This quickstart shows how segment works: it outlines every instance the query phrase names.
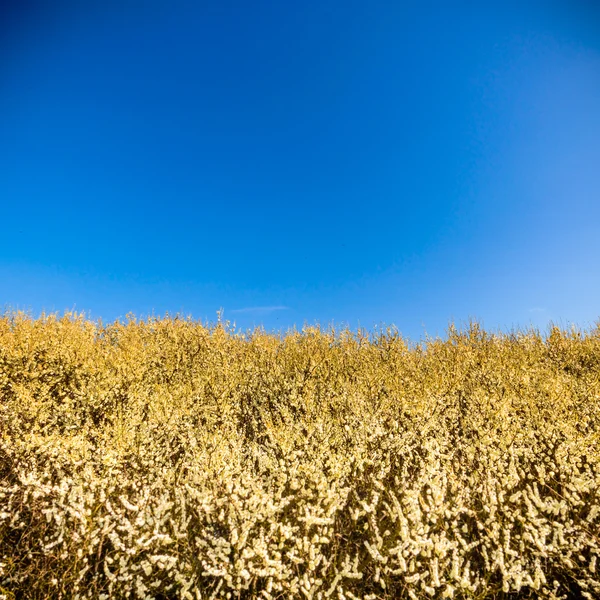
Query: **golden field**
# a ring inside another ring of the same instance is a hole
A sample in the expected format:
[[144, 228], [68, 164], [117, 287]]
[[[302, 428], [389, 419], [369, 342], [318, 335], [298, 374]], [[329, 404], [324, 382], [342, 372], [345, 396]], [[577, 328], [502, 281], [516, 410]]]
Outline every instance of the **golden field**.
[[462, 331], [450, 326], [446, 338], [411, 345], [394, 329], [356, 333], [311, 327], [279, 337], [260, 331], [242, 335], [222, 321], [210, 327], [185, 318], [169, 317], [102, 324], [73, 313], [35, 318], [11, 311], [0, 318], [0, 599], [283, 599], [600, 598], [600, 325], [588, 332], [553, 328], [547, 337], [534, 330], [492, 335], [473, 322]]

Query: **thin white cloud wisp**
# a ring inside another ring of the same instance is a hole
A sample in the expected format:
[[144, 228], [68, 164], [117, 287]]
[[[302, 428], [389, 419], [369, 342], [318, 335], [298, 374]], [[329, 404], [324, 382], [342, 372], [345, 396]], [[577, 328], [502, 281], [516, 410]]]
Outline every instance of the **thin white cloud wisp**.
[[243, 314], [268, 314], [272, 312], [283, 310], [289, 310], [289, 307], [285, 306], [268, 306], [246, 307], [238, 309], [234, 309], [229, 312], [237, 314], [245, 313]]

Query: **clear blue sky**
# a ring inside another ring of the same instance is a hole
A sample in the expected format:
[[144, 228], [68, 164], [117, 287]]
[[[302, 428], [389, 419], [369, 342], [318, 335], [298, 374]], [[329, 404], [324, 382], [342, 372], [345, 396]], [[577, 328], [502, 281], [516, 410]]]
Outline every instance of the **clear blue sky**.
[[126, 315], [183, 313], [214, 322], [218, 308], [241, 329], [262, 323], [269, 330], [316, 323], [371, 327], [379, 323], [395, 324], [406, 337], [443, 334], [449, 322], [477, 318], [489, 329], [571, 322], [587, 328], [600, 318], [600, 11], [593, 1], [382, 2], [378, 1], [160, 2], [3, 2], [0, 17], [0, 304], [33, 311], [74, 309], [108, 321]]

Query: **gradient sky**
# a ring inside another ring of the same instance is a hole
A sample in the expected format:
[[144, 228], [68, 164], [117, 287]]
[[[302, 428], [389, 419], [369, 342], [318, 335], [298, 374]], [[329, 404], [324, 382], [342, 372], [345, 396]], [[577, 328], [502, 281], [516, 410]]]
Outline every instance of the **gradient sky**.
[[35, 312], [74, 309], [106, 321], [125, 316], [182, 312], [214, 323], [219, 308], [242, 329], [261, 324], [272, 330], [317, 323], [368, 327], [394, 323], [405, 336], [443, 335], [449, 322], [476, 318], [488, 329], [574, 323], [587, 328], [600, 318], [600, 12], [593, 1], [382, 2], [378, 1], [164, 2], [3, 2], [0, 14], [0, 304]]

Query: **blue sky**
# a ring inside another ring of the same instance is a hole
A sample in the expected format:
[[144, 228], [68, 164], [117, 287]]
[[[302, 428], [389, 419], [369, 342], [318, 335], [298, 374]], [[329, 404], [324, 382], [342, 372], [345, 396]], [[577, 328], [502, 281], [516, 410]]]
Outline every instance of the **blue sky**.
[[33, 2], [3, 3], [0, 18], [0, 304], [35, 312], [74, 309], [109, 321], [132, 312], [139, 316], [180, 312], [214, 322], [218, 308], [240, 328], [284, 329], [314, 323], [372, 327], [377, 324], [395, 324], [405, 336], [443, 335], [448, 323], [477, 319], [490, 329], [574, 323], [586, 328], [600, 319], [600, 11], [592, 1], [385, 2], [323, 1], [315, 2]]

